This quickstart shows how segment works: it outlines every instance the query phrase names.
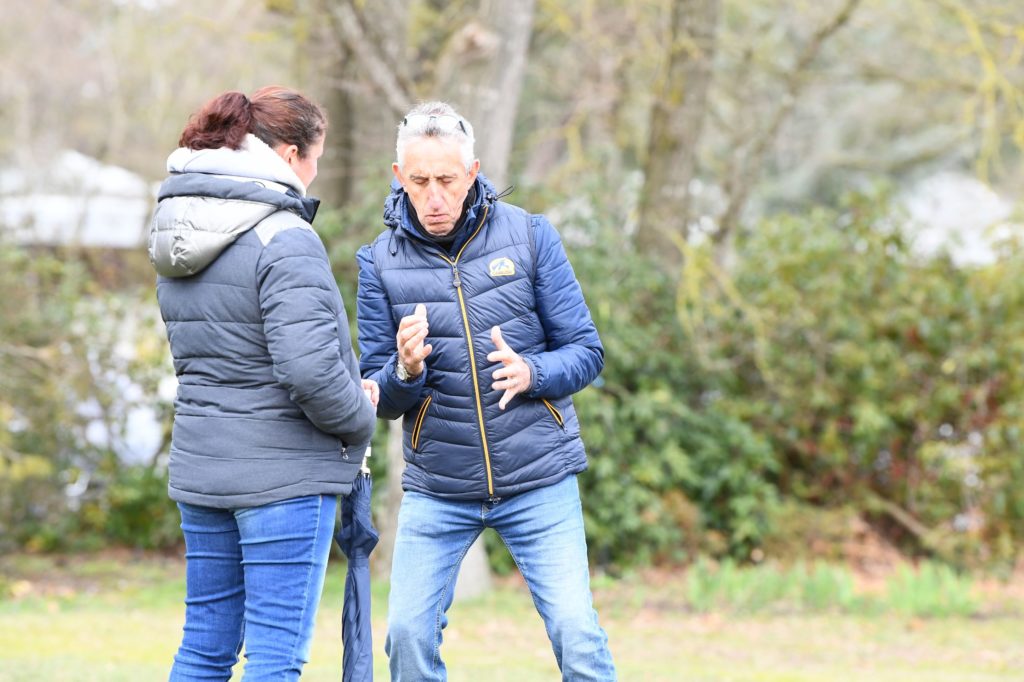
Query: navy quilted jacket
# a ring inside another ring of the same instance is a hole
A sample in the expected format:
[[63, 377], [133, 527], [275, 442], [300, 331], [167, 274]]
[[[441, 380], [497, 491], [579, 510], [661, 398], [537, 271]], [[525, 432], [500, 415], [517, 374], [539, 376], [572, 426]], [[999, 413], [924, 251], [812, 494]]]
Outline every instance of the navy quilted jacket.
[[220, 508], [250, 507], [311, 494], [348, 494], [376, 422], [371, 404], [363, 395], [357, 363], [351, 344], [344, 306], [321, 240], [302, 216], [311, 219], [309, 200], [285, 186], [262, 177], [223, 176], [212, 172], [222, 167], [257, 168], [260, 160], [276, 164], [273, 150], [251, 159], [252, 150], [223, 150], [196, 151], [162, 185], [150, 235], [150, 257], [159, 275], [157, 293], [179, 382], [169, 465], [171, 498], [177, 501]]
[[[603, 348], [559, 236], [546, 219], [497, 200], [492, 185], [478, 175], [474, 203], [467, 208], [466, 227], [449, 252], [421, 236], [411, 224], [405, 191], [395, 183], [385, 206], [386, 231], [356, 255], [360, 268], [357, 304], [358, 333], [363, 377], [376, 379], [382, 388], [378, 416], [389, 420], [403, 415], [405, 460], [403, 488], [452, 499], [482, 499], [507, 496], [554, 483], [586, 468], [587, 462], [571, 395], [589, 384], [603, 368]], [[426, 369], [414, 382], [401, 382], [395, 372], [397, 353], [395, 337], [400, 319], [412, 313], [417, 303], [425, 303], [433, 351], [426, 361]], [[515, 397], [502, 412], [497, 406], [502, 392], [491, 389], [493, 371], [501, 366], [486, 359], [494, 348], [489, 330], [500, 325], [505, 341], [532, 367], [532, 389]]]

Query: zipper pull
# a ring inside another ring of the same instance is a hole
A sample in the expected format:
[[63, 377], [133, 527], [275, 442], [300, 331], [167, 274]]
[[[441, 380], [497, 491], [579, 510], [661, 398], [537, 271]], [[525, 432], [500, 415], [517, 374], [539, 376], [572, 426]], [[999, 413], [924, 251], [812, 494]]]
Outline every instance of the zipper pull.
[[456, 288], [461, 288], [461, 281], [457, 265], [453, 265], [453, 272], [454, 278], [453, 283]]

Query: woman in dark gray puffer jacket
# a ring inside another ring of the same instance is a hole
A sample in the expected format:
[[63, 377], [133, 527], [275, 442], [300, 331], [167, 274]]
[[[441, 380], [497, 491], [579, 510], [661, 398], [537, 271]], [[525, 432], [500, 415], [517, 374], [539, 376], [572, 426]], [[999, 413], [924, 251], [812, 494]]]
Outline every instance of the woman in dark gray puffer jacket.
[[190, 120], [167, 164], [170, 175], [161, 187], [149, 241], [150, 258], [158, 274], [157, 292], [179, 383], [171, 450], [169, 494], [179, 505], [186, 545], [187, 591], [184, 636], [171, 672], [170, 680], [229, 679], [244, 638], [247, 680], [297, 680], [306, 661], [333, 532], [337, 495], [348, 493], [375, 427], [376, 385], [360, 379], [344, 308], [323, 244], [311, 226], [318, 201], [305, 196], [323, 150], [326, 120], [323, 110], [298, 92], [271, 86], [248, 96], [232, 91], [212, 99]]

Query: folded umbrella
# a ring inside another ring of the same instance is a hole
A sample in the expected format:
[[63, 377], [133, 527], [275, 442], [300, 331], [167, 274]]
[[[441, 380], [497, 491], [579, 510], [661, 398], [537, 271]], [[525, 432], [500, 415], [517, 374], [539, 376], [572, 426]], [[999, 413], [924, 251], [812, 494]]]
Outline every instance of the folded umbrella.
[[351, 493], [341, 499], [341, 525], [334, 538], [348, 559], [342, 619], [343, 657], [343, 682], [373, 682], [373, 656], [372, 645], [370, 575], [369, 556], [379, 539], [379, 534], [373, 525], [371, 512], [372, 480], [365, 458], [363, 467], [353, 483]]

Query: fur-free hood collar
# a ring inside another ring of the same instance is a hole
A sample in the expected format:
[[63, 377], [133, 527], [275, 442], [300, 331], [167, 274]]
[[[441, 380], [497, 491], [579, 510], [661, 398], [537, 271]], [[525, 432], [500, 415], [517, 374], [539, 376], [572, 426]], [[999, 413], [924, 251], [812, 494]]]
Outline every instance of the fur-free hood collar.
[[199, 173], [229, 176], [274, 182], [295, 190], [301, 197], [306, 195], [306, 187], [285, 160], [268, 145], [253, 134], [247, 134], [242, 146], [236, 150], [225, 147], [213, 149], [192, 150], [184, 147], [176, 149], [167, 159], [167, 171], [172, 174]]

